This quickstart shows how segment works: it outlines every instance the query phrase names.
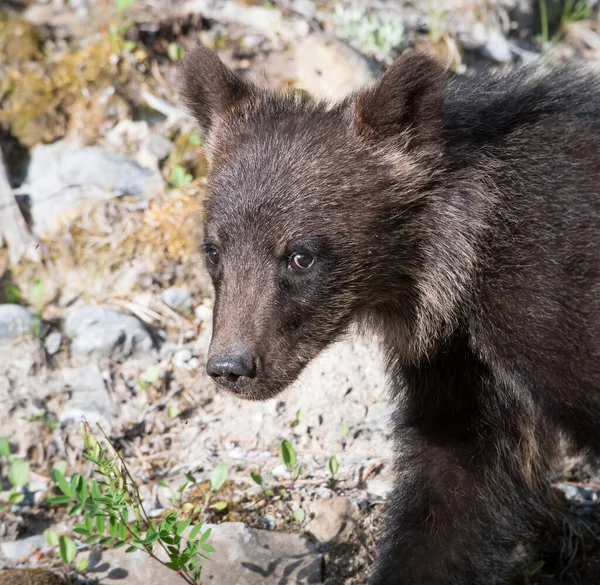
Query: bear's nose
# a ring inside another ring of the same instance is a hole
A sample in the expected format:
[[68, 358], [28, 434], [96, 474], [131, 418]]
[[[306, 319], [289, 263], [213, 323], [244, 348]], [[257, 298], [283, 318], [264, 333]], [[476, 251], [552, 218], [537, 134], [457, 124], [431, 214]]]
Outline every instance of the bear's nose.
[[239, 354], [219, 355], [210, 357], [207, 362], [206, 367], [206, 371], [216, 382], [232, 391], [239, 392], [250, 380], [256, 376], [256, 360], [252, 355], [244, 353]]

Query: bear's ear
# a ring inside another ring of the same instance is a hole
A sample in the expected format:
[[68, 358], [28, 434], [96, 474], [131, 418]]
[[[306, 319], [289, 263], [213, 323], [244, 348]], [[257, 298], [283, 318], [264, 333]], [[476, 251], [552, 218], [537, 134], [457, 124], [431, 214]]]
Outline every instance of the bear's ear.
[[180, 71], [180, 91], [185, 103], [196, 119], [201, 129], [205, 135], [209, 133], [217, 117], [225, 113], [241, 101], [251, 97], [255, 91], [252, 85], [239, 79], [231, 70], [224, 65], [214, 52], [204, 47], [199, 47], [185, 56]]
[[447, 84], [448, 74], [441, 64], [433, 58], [417, 51], [404, 54], [394, 61], [381, 78], [372, 86], [362, 89], [356, 94], [354, 104], [355, 123], [359, 133], [382, 138], [393, 138], [411, 129], [412, 138], [418, 142], [436, 137], [441, 129], [445, 89]]

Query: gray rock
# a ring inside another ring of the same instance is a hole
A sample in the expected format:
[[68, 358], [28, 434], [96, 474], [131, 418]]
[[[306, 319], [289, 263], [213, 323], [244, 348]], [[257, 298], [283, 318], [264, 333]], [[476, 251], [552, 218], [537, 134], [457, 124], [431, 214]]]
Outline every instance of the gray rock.
[[172, 143], [165, 137], [159, 134], [152, 134], [143, 144], [143, 148], [160, 161], [168, 157], [172, 147]]
[[338, 39], [324, 34], [316, 33], [303, 38], [296, 46], [295, 55], [297, 66], [297, 77], [305, 89], [318, 96], [331, 99], [340, 99], [361, 86], [372, 82], [377, 78], [379, 71], [375, 64], [349, 45]]
[[0, 549], [6, 558], [12, 560], [19, 560], [31, 558], [35, 551], [46, 547], [45, 539], [43, 535], [35, 535], [24, 539], [13, 541], [0, 543]]
[[392, 482], [382, 479], [373, 479], [367, 481], [367, 490], [370, 495], [381, 498], [385, 498], [391, 492], [392, 486]]
[[261, 515], [258, 519], [259, 521], [267, 530], [272, 531], [276, 528], [277, 523], [275, 518], [271, 515], [269, 514], [265, 514], [267, 515]]
[[107, 357], [114, 359], [123, 359], [136, 354], [149, 352], [153, 346], [151, 337], [140, 321], [134, 316], [101, 306], [91, 306], [74, 309], [67, 316], [65, 323], [65, 332], [72, 338], [71, 349], [72, 355]]
[[15, 304], [4, 304], [0, 306], [0, 340], [17, 338], [32, 333], [35, 326], [35, 319], [32, 313], [25, 308]]
[[115, 412], [111, 397], [106, 387], [102, 373], [96, 364], [79, 369], [64, 369], [63, 373], [66, 385], [71, 388], [71, 395], [66, 407], [59, 415], [60, 422], [74, 421], [79, 422], [83, 416], [92, 426], [98, 422], [105, 422], [111, 420]]
[[161, 192], [165, 184], [157, 171], [143, 167], [131, 159], [108, 151], [98, 146], [78, 148], [66, 141], [61, 141], [48, 145], [39, 145], [33, 148], [26, 181], [21, 190], [29, 195], [31, 203], [31, 213], [36, 233], [47, 232], [60, 225], [60, 219], [66, 214], [75, 210], [85, 201], [106, 199], [117, 196], [131, 196], [144, 200]]
[[62, 343], [62, 335], [60, 332], [54, 331], [45, 338], [44, 345], [47, 353], [51, 356], [55, 355], [59, 350]]
[[188, 290], [178, 287], [171, 287], [163, 291], [162, 296], [162, 302], [170, 308], [176, 311], [189, 310], [192, 304], [192, 295]]
[[335, 497], [325, 500], [319, 500], [311, 504], [309, 510], [314, 517], [307, 523], [306, 530], [312, 533], [316, 538], [322, 542], [328, 542], [347, 535], [356, 530], [356, 506], [349, 498], [341, 497]]
[[[280, 585], [285, 583], [299, 585], [316, 585], [321, 583], [321, 556], [315, 552], [314, 546], [301, 536], [250, 529], [242, 523], [225, 523], [213, 526], [209, 542], [217, 551], [209, 555], [211, 560], [202, 563], [202, 582], [212, 585]], [[111, 549], [101, 552], [95, 552], [90, 555], [89, 575], [101, 577], [104, 585], [145, 585], [158, 582], [162, 585], [180, 585], [181, 579], [177, 574], [154, 561], [139, 551], [127, 554], [121, 549]]]
[[599, 490], [582, 485], [583, 486], [560, 483], [558, 483], [553, 485], [558, 489], [562, 491], [567, 499], [573, 501], [581, 503], [598, 503], [600, 500], [600, 490]]

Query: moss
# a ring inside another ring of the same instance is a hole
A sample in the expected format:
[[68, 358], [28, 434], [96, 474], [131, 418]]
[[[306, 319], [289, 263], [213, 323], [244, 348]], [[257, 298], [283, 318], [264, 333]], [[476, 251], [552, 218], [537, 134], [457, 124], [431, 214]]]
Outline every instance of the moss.
[[17, 17], [5, 15], [0, 11], [0, 53], [6, 63], [19, 64], [43, 59], [43, 39], [41, 34], [35, 27], [25, 20]]
[[41, 569], [26, 569], [17, 569], [7, 570], [0, 572], [0, 585], [67, 585], [67, 582], [57, 574], [47, 570]]
[[95, 138], [108, 113], [113, 109], [116, 116], [122, 116], [127, 105], [122, 98], [115, 93], [114, 87], [126, 82], [130, 68], [126, 60], [115, 62], [109, 40], [103, 39], [93, 44], [56, 57], [25, 63], [9, 61], [5, 77], [0, 87], [0, 123], [8, 127], [10, 133], [24, 145], [30, 147], [41, 142], [52, 142], [62, 137], [72, 128], [85, 141]]

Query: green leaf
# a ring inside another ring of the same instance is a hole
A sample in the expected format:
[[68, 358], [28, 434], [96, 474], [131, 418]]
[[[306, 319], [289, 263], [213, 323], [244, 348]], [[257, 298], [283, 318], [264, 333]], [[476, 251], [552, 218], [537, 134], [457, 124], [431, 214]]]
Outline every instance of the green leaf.
[[79, 514], [83, 508], [83, 504], [82, 503], [78, 503], [71, 507], [71, 508], [68, 512], [68, 516], [73, 516]]
[[212, 529], [213, 528], [208, 528], [202, 535], [199, 540], [199, 544], [201, 544], [207, 541], [210, 536]]
[[252, 470], [250, 474], [253, 481], [260, 486], [264, 485], [263, 484], [263, 479], [259, 472], [253, 471]]
[[189, 473], [185, 473], [185, 476], [188, 481], [194, 484], [198, 483], [197, 482], [196, 478], [190, 473], [188, 472]]
[[148, 385], [152, 385], [158, 381], [161, 377], [161, 370], [159, 366], [155, 365], [150, 365], [146, 370], [140, 377], [141, 380]]
[[176, 531], [176, 535], [181, 535], [184, 531], [191, 523], [191, 519], [189, 518], [177, 524]]
[[296, 466], [297, 458], [295, 450], [291, 443], [287, 440], [283, 440], [280, 448], [282, 460], [289, 469], [292, 469]]
[[202, 528], [203, 524], [201, 523], [196, 525], [191, 529], [188, 539], [189, 538], [190, 540], [194, 540], [198, 535]]
[[48, 545], [48, 546], [53, 547], [58, 546], [59, 542], [58, 535], [53, 529], [49, 528], [44, 531], [44, 536], [45, 540]]
[[130, 553], [134, 552], [138, 550], [137, 546], [131, 545], [133, 546], [129, 546], [125, 551], [125, 553]]
[[16, 459], [12, 461], [8, 476], [10, 482], [14, 487], [20, 488], [24, 486], [28, 483], [29, 479], [29, 464], [26, 460]]
[[128, 533], [126, 525], [123, 523], [119, 523], [118, 526], [118, 535], [121, 540], [126, 540]]
[[174, 187], [179, 187], [190, 183], [193, 179], [192, 175], [188, 174], [183, 167], [178, 165], [173, 168], [169, 179], [169, 183]]
[[217, 511], [221, 511], [226, 509], [228, 505], [227, 502], [223, 501], [219, 501], [214, 504], [213, 504], [209, 507]]
[[345, 438], [349, 434], [350, 430], [350, 428], [346, 425], [341, 428], [340, 435], [341, 438]]
[[336, 457], [332, 456], [329, 460], [328, 466], [330, 472], [332, 476], [336, 475], [339, 469], [339, 463]]
[[304, 521], [305, 517], [305, 511], [301, 508], [297, 508], [294, 512], [293, 514], [294, 518], [298, 523], [302, 523]]
[[201, 140], [198, 132], [194, 129], [193, 128], [189, 134], [188, 141], [188, 143], [193, 146], [200, 146], [201, 144]]
[[211, 545], [207, 543], [204, 543], [200, 545], [202, 549], [206, 552], [211, 553], [215, 552], [215, 548]]
[[75, 558], [76, 554], [76, 546], [73, 540], [65, 535], [61, 535], [59, 538], [59, 551], [60, 557], [63, 562], [67, 564], [71, 564]]
[[174, 405], [169, 405], [167, 408], [167, 413], [170, 418], [173, 419], [177, 417], [179, 413], [178, 408]]
[[210, 475], [210, 487], [212, 492], [218, 491], [223, 485], [227, 478], [228, 473], [228, 469], [226, 463], [221, 462], [213, 470]]
[[91, 534], [91, 531], [87, 529], [87, 527], [83, 524], [79, 523], [75, 523], [74, 527], [74, 531], [79, 534], [86, 535], [86, 536]]
[[264, 492], [265, 496], [269, 497], [273, 497], [274, 495], [274, 493], [272, 489], [265, 489]]
[[57, 461], [53, 466], [53, 470], [57, 470], [61, 472], [64, 475], [66, 472], [68, 465], [67, 461]]
[[62, 473], [59, 469], [54, 469], [53, 472], [54, 477], [53, 478], [56, 483], [65, 496], [71, 497], [71, 493], [69, 485], [66, 479]]
[[84, 478], [82, 477], [81, 477], [77, 494], [81, 502], [86, 502], [88, 498], [88, 491], [87, 484]]
[[95, 517], [95, 519], [96, 531], [100, 534], [104, 534], [105, 528], [105, 520], [103, 516], [99, 515]]
[[170, 487], [168, 482], [166, 479], [162, 478], [158, 482], [160, 486], [169, 488]]
[[97, 482], [94, 480], [92, 480], [91, 485], [91, 493], [92, 499], [96, 500], [102, 497], [102, 494], [99, 487]]
[[11, 454], [10, 443], [8, 438], [6, 437], [0, 437], [0, 456], [4, 457], [9, 458]]
[[70, 502], [71, 500], [70, 496], [57, 496], [53, 497], [49, 497], [46, 502], [51, 506], [57, 506], [65, 504]]
[[116, 8], [118, 12], [123, 13], [129, 8], [131, 7], [134, 1], [135, 0], [116, 0], [115, 3]]
[[21, 491], [17, 491], [13, 488], [14, 489], [11, 489], [9, 493], [8, 498], [9, 503], [13, 504], [17, 504], [18, 503], [24, 499], [24, 495]]
[[79, 557], [75, 566], [76, 571], [80, 572], [81, 573], [86, 571], [89, 565], [89, 560], [85, 557]]

